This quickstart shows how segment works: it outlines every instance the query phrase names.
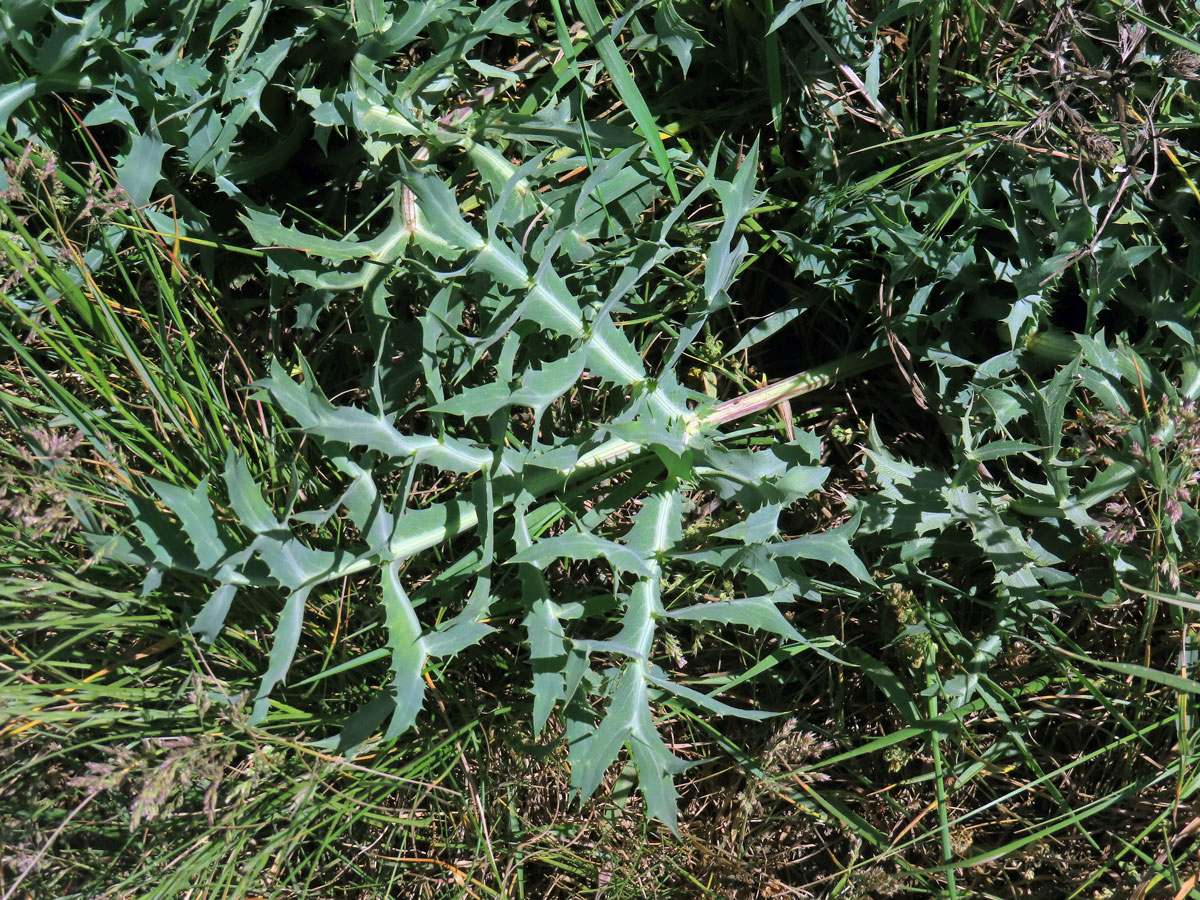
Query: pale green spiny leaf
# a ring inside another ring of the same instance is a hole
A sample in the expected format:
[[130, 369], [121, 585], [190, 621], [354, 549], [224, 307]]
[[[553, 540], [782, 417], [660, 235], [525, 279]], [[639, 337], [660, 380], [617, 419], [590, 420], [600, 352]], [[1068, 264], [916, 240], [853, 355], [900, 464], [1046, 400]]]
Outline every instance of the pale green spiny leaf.
[[252, 725], [261, 722], [266, 716], [269, 706], [269, 696], [274, 687], [285, 679], [291, 666], [300, 639], [309, 587], [302, 587], [291, 592], [286, 601], [273, 636], [267, 669], [262, 678], [259, 689], [255, 697], [251, 720]]
[[213, 508], [208, 498], [208, 481], [205, 477], [193, 491], [153, 479], [146, 479], [166, 506], [178, 516], [183, 530], [190, 541], [200, 569], [213, 569], [230, 551], [219, 534]]
[[404, 732], [414, 723], [423, 703], [425, 686], [423, 675], [427, 652], [420, 625], [407, 594], [399, 580], [400, 561], [396, 560], [380, 568], [382, 597], [388, 631], [388, 642], [391, 649], [392, 691], [395, 707], [385, 738], [393, 738]]
[[206, 643], [212, 643], [222, 628], [237, 590], [236, 586], [227, 583], [221, 585], [212, 593], [202, 609], [193, 622], [191, 630], [198, 637]]
[[760, 596], [708, 602], [668, 611], [664, 614], [673, 619], [689, 621], [710, 621], [742, 625], [776, 634], [789, 640], [802, 641], [803, 637], [787, 620], [777, 606], [773, 596]]
[[331, 405], [315, 387], [299, 384], [287, 376], [277, 362], [272, 362], [272, 376], [256, 381], [256, 386], [268, 392], [273, 401], [297, 422], [304, 431], [351, 446], [364, 446], [389, 457], [413, 460], [458, 473], [472, 473], [492, 461], [492, 452], [459, 438], [438, 438], [422, 435], [404, 435], [391, 424], [390, 417], [378, 416], [357, 408]]
[[640, 553], [622, 544], [585, 532], [571, 532], [566, 534], [539, 540], [530, 547], [514, 555], [509, 562], [516, 563], [529, 563], [541, 568], [560, 558], [583, 560], [605, 558], [619, 571], [648, 575], [652, 571]]
[[231, 504], [240, 522], [256, 534], [278, 531], [282, 528], [264, 499], [244, 460], [231, 448], [227, 456], [224, 477]]

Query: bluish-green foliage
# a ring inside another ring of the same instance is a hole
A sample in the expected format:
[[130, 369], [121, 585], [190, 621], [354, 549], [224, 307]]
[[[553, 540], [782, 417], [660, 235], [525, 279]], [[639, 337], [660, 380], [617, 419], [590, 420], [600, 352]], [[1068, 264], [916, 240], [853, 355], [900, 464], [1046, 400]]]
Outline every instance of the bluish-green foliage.
[[[683, 721], [750, 772], [739, 804], [769, 824], [802, 814], [840, 835], [823, 888], [833, 897], [909, 887], [952, 898], [969, 895], [956, 874], [1057, 840], [1096, 854], [1071, 889], [1185, 881], [1156, 862], [1140, 882], [1114, 863], [1195, 795], [1192, 714], [1200, 442], [1194, 107], [1200, 59], [1193, 10], [1083, 1], [1053, 5], [837, 2], [620, 4], [363, 0], [328, 6], [268, 0], [62, 3], [22, 0], [0, 8], [0, 116], [6, 164], [0, 187], [4, 446], [14, 465], [0, 485], [15, 568], [36, 564], [120, 612], [155, 601], [201, 669], [211, 654], [251, 695], [193, 694], [189, 710], [221, 706], [223, 727], [345, 761], [427, 738], [442, 693], [494, 672], [538, 736], [562, 734], [574, 797], [586, 802], [625, 759], [619, 789], [636, 773], [646, 812], [677, 831], [680, 777], [711, 752], [677, 739]], [[780, 714], [801, 753], [745, 750], [733, 736]], [[13, 733], [61, 720], [56, 701], [27, 691]], [[1143, 800], [1154, 809], [1109, 843], [1094, 819]], [[1060, 721], [1095, 723], [1101, 746], [1056, 744]], [[116, 789], [118, 767], [91, 759], [87, 803]], [[1020, 801], [1023, 832], [990, 817]], [[1076, 770], [1095, 759], [1112, 761], [1113, 778]], [[41, 557], [32, 541], [47, 534], [67, 543]], [[130, 828], [154, 817], [140, 800]]]

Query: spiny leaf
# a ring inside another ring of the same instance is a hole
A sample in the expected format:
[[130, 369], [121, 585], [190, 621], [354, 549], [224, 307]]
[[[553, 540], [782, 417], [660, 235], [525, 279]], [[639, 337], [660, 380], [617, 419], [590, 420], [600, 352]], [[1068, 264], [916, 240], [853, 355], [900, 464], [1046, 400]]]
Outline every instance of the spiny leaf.
[[374, 548], [382, 545], [388, 540], [394, 529], [394, 518], [384, 507], [384, 500], [375, 484], [371, 468], [365, 468], [347, 457], [332, 456], [331, 461], [339, 470], [353, 479], [350, 485], [339, 499], [338, 504], [346, 509], [348, 516], [370, 547]]
[[710, 621], [737, 624], [774, 633], [790, 640], [804, 640], [782, 614], [771, 596], [759, 596], [703, 603], [667, 611], [666, 615], [673, 619], [692, 621]]
[[479, 250], [485, 245], [485, 239], [469, 226], [458, 212], [458, 203], [452, 190], [440, 179], [431, 173], [413, 174], [406, 176], [406, 184], [416, 197], [418, 207], [428, 223], [432, 232], [462, 251]]
[[636, 713], [630, 732], [630, 748], [638, 771], [639, 789], [645, 801], [647, 814], [663, 822], [673, 832], [678, 834], [678, 795], [674, 783], [674, 776], [687, 770], [692, 764], [680, 759], [671, 753], [655, 725], [648, 704], [644, 702], [638, 704]]
[[513, 390], [508, 384], [490, 383], [466, 389], [451, 397], [429, 407], [428, 411], [460, 416], [466, 419], [491, 416], [499, 409], [512, 402]]
[[637, 383], [645, 378], [645, 370], [640, 357], [624, 334], [605, 315], [593, 327], [587, 359], [588, 369], [605, 380], [618, 385], [628, 385]]
[[699, 31], [680, 16], [673, 0], [665, 0], [657, 8], [654, 19], [656, 32], [679, 61], [685, 76], [691, 64], [693, 46], [710, 46]]
[[325, 238], [303, 233], [296, 229], [283, 226], [279, 217], [266, 212], [248, 208], [241, 218], [247, 230], [258, 244], [265, 247], [294, 249], [330, 260], [350, 260], [371, 257], [372, 249], [369, 243], [348, 241]]
[[510, 402], [532, 408], [535, 422], [540, 422], [543, 414], [554, 401], [574, 388], [583, 370], [585, 355], [580, 351], [576, 351], [561, 359], [545, 363], [539, 369], [530, 369], [521, 376], [518, 388], [511, 393]]
[[491, 461], [492, 453], [460, 438], [438, 438], [422, 435], [404, 435], [391, 424], [392, 417], [378, 416], [354, 407], [332, 406], [316, 388], [298, 384], [287, 376], [278, 362], [273, 361], [270, 376], [255, 383], [257, 387], [266, 390], [274, 402], [297, 422], [304, 431], [351, 446], [363, 446], [390, 457], [405, 459], [409, 458], [457, 473], [472, 473]]
[[624, 545], [600, 537], [591, 533], [573, 532], [559, 536], [541, 539], [525, 550], [519, 552], [510, 559], [515, 563], [530, 563], [542, 569], [555, 559], [562, 558], [589, 560], [601, 557], [606, 559], [619, 571], [650, 575], [651, 570], [641, 555], [636, 551]]
[[130, 147], [115, 171], [115, 176], [135, 206], [144, 206], [150, 202], [154, 189], [162, 177], [162, 161], [169, 148], [155, 133], [135, 135], [131, 140]]
[[231, 584], [222, 584], [214, 591], [205, 605], [194, 621], [191, 629], [193, 633], [206, 643], [211, 643], [215, 639], [224, 623], [237, 590], [236, 586]]
[[1062, 440], [1063, 428], [1063, 415], [1068, 398], [1075, 388], [1076, 378], [1082, 358], [1078, 357], [1068, 365], [1062, 368], [1051, 381], [1049, 387], [1043, 392], [1039, 392], [1039, 401], [1036, 405], [1037, 417], [1042, 439], [1048, 447], [1045, 451], [1047, 461], [1056, 458]]
[[734, 242], [738, 227], [757, 201], [755, 190], [759, 144], [757, 137], [731, 182], [717, 182], [717, 190], [721, 200], [724, 217], [721, 230], [709, 250], [705, 271], [704, 291], [711, 308], [715, 299], [727, 289], [734, 279], [738, 267], [746, 255], [748, 246], [743, 237]]
[[317, 583], [331, 576], [340, 562], [346, 555], [344, 551], [327, 551], [310, 548], [294, 537], [279, 538], [261, 534], [252, 545], [253, 550], [267, 567], [270, 577], [280, 585], [295, 590]]
[[[547, 723], [556, 703], [566, 699], [564, 670], [567, 659], [567, 645], [559, 617], [559, 606], [552, 601], [545, 581], [538, 567], [530, 564], [518, 566], [525, 603], [529, 610], [522, 624], [527, 630], [533, 679], [532, 692], [534, 698], [533, 721], [535, 733], [540, 733]], [[515, 535], [518, 550], [527, 550], [531, 545], [524, 509], [517, 509]]]
[[404, 732], [414, 723], [423, 703], [425, 686], [423, 676], [427, 653], [420, 626], [410, 601], [399, 580], [400, 561], [396, 560], [381, 568], [381, 587], [388, 631], [388, 643], [391, 650], [392, 691], [395, 707], [385, 738], [391, 739]]
[[[667, 481], [647, 497], [633, 524], [624, 537], [625, 546], [638, 552], [645, 560], [654, 560], [656, 565], [682, 538], [682, 515], [683, 495], [672, 481]], [[647, 577], [651, 577], [655, 572], [646, 572]]]
[[265, 718], [269, 707], [269, 696], [274, 687], [285, 679], [289, 671], [298, 646], [303, 624], [304, 614], [309, 588], [302, 587], [291, 592], [280, 615], [272, 640], [267, 669], [262, 678], [254, 703], [251, 719], [251, 724], [257, 724]]
[[179, 517], [182, 528], [191, 543], [200, 567], [206, 569], [213, 568], [229, 551], [218, 531], [214, 510], [208, 498], [208, 479], [204, 478], [194, 491], [153, 479], [146, 479], [166, 505]]
[[618, 754], [631, 733], [639, 704], [644, 705], [646, 699], [642, 677], [636, 669], [628, 668], [623, 670], [600, 723], [586, 738], [572, 743], [569, 748], [571, 764], [571, 784], [583, 799], [590, 797], [595, 791], [609, 766], [616, 761]]
[[227, 456], [224, 477], [231, 504], [240, 521], [253, 532], [260, 534], [279, 530], [282, 526], [275, 518], [253, 479], [244, 460], [231, 448]]
[[[134, 523], [142, 538], [144, 548], [158, 565], [167, 569], [178, 567], [193, 569], [199, 566], [197, 556], [179, 525], [168, 518], [151, 499], [130, 493], [126, 501], [134, 515]], [[142, 548], [130, 548], [138, 557], [143, 556]]]
[[869, 584], [874, 583], [867, 569], [849, 545], [849, 539], [857, 530], [859, 519], [859, 515], [834, 529], [781, 542], [764, 545], [774, 556], [809, 559], [834, 564], [844, 569], [861, 582]]

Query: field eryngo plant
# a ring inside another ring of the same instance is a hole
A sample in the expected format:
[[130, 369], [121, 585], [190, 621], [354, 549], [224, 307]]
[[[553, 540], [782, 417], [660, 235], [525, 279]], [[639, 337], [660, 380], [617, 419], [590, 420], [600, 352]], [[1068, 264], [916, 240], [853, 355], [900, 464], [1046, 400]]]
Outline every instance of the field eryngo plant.
[[[233, 55], [223, 59], [230, 113], [217, 119], [201, 83], [186, 82], [205, 112], [185, 115], [188, 93], [137, 108], [150, 129], [133, 137], [121, 179], [135, 166], [144, 180], [128, 190], [142, 205], [162, 163], [166, 121], [192, 173], [208, 172], [222, 191], [244, 206], [239, 218], [271, 262], [272, 282], [296, 298], [299, 325], [318, 328], [333, 297], [355, 294], [363, 330], [354, 351], [366, 364], [358, 404], [332, 405], [303, 361], [295, 376], [277, 363], [254, 386], [322, 455], [315, 476], [344, 482], [340, 497], [314, 508], [293, 489], [283, 503], [267, 502], [240, 449], [231, 448], [221, 475], [192, 485], [145, 479], [155, 496], [128, 495], [138, 537], [96, 538], [99, 550], [151, 568], [153, 585], [168, 571], [209, 579], [213, 589], [191, 628], [203, 640], [216, 638], [240, 591], [278, 589], [283, 603], [253, 717], [265, 719], [273, 690], [290, 674], [312, 590], [345, 578], [369, 580], [386, 619], [391, 684], [327, 743], [351, 752], [386, 722], [385, 739], [402, 735], [421, 710], [426, 665], [485, 640], [497, 617], [520, 620], [526, 630], [537, 729], [559, 704], [567, 716], [574, 785], [587, 797], [624, 746], [635, 759], [651, 815], [675, 824], [673, 776], [687, 765], [670, 752], [652, 723], [652, 702], [669, 695], [717, 714], [768, 715], [767, 711], [738, 709], [670, 677], [660, 666], [662, 640], [693, 622], [730, 623], [805, 642], [780, 609], [801, 597], [817, 599], [801, 560], [834, 561], [865, 582], [870, 578], [847, 544], [854, 523], [825, 534], [785, 539], [779, 513], [824, 484], [817, 436], [803, 433], [793, 441], [722, 435], [719, 426], [878, 360], [857, 358], [718, 409], [680, 384], [679, 374], [713, 313], [722, 309], [748, 246], [738, 229], [756, 205], [757, 148], [736, 163], [666, 151], [654, 130], [591, 126], [560, 101], [523, 115], [487, 103], [518, 75], [492, 71], [495, 83], [462, 100], [460, 82], [441, 75], [444, 66], [471, 64], [471, 47], [518, 30], [507, 3], [479, 9], [450, 4], [397, 20], [339, 22], [362, 40], [349, 84], [313, 84], [316, 60], [289, 86], [298, 128], [313, 129], [323, 145], [335, 134], [362, 150], [359, 180], [384, 189], [383, 199], [340, 238], [311, 234], [252, 203], [245, 191], [287, 161], [275, 145], [273, 162], [246, 166], [251, 133], [273, 125], [260, 104], [278, 67], [303, 41], [280, 36], [263, 55], [244, 52], [271, 22], [255, 14], [241, 21]], [[738, 582], [735, 594], [713, 603], [661, 593], [678, 570], [716, 565]], [[701, 492], [741, 515], [706, 541], [682, 542], [686, 509]], [[614, 84], [642, 127], [650, 120], [594, 10], [584, 10]], [[451, 27], [443, 48], [414, 69], [393, 70], [388, 62], [433, 21]], [[116, 78], [133, 90], [141, 79], [178, 84], [179, 65], [153, 53]], [[117, 122], [141, 132], [118, 93], [84, 124]], [[585, 93], [595, 72], [561, 49], [562, 72]], [[550, 588], [546, 581], [581, 565], [591, 570], [587, 590]], [[438, 174], [440, 161], [460, 157], [457, 191]], [[209, 24], [209, 40], [240, 19], [226, 10]], [[422, 493], [449, 478], [461, 485], [432, 503]], [[338, 542], [304, 540], [315, 525], [338, 533]], [[29, 75], [22, 91], [37, 94], [51, 75]], [[660, 309], [660, 325], [647, 330], [637, 312]], [[684, 267], [703, 271], [702, 282], [681, 280]], [[533, 56], [522, 67], [542, 67], [548, 58]], [[698, 222], [701, 203], [717, 216]]]
[[[586, 797], [625, 745], [635, 758], [651, 814], [674, 824], [675, 805], [670, 776], [686, 764], [672, 755], [653, 727], [651, 701], [666, 693], [718, 714], [763, 715], [768, 712], [740, 710], [670, 678], [655, 660], [672, 629], [691, 622], [733, 623], [805, 642], [783, 616], [780, 606], [816, 594], [801, 561], [833, 561], [867, 583], [869, 576], [846, 542], [854, 526], [786, 540], [778, 521], [782, 510], [821, 486], [828, 475], [815, 434], [751, 445], [745, 434], [727, 439], [716, 426], [764, 405], [755, 394], [714, 407], [679, 384], [674, 371], [713, 309], [721, 305], [743, 250], [735, 242], [737, 225], [754, 204], [753, 152], [730, 181], [704, 172], [684, 200], [642, 241], [595, 251], [611, 274], [581, 284], [555, 267], [559, 244], [574, 241], [571, 210], [597, 201], [581, 187], [564, 198], [537, 190], [546, 170], [513, 173], [498, 193], [501, 204], [519, 189], [540, 202], [511, 232], [500, 215], [485, 213], [486, 234], [463, 219], [451, 189], [432, 174], [411, 174], [397, 185], [392, 224], [374, 239], [337, 248], [348, 258], [362, 256], [380, 268], [362, 276], [373, 292], [369, 408], [331, 405], [307, 370], [300, 383], [277, 365], [255, 387], [319, 448], [345, 482], [345, 492], [326, 508], [304, 508], [293, 496], [281, 510], [267, 503], [241, 455], [232, 450], [222, 477], [227, 510], [213, 504], [207, 479], [193, 489], [151, 481], [162, 505], [131, 499], [141, 541], [121, 542], [120, 555], [161, 572], [177, 570], [212, 579], [215, 589], [192, 628], [201, 637], [215, 637], [240, 589], [281, 588], [286, 598], [254, 712], [264, 718], [272, 689], [288, 675], [313, 587], [369, 572], [386, 615], [392, 675], [389, 691], [352, 718], [333, 746], [351, 751], [389, 719], [384, 737], [397, 737], [414, 722], [422, 703], [429, 658], [449, 657], [487, 637], [498, 604], [527, 628], [536, 725], [540, 730], [557, 703], [567, 711], [575, 784]], [[724, 221], [706, 248], [706, 281], [680, 333], [655, 348], [644, 331], [622, 327], [631, 294], [666, 306], [671, 294], [652, 277], [680, 251], [672, 243], [674, 226], [708, 190], [723, 200]], [[679, 568], [715, 565], [739, 581], [738, 595], [713, 603], [663, 597], [663, 586]], [[702, 491], [745, 516], [703, 542], [682, 542], [685, 503]], [[310, 546], [297, 531], [344, 516], [359, 539], [330, 548]], [[595, 588], [549, 590], [544, 571], [599, 561]], [[567, 430], [560, 422], [564, 395], [601, 391], [605, 406]], [[853, 358], [827, 375], [804, 375], [776, 389], [767, 401], [780, 401], [864, 364]], [[469, 480], [457, 496], [420, 504], [414, 489], [449, 475]], [[261, 224], [250, 226], [260, 237], [308, 249], [304, 235]], [[595, 192], [613, 189], [615, 180], [638, 177], [637, 156], [625, 153], [630, 167], [593, 182]], [[400, 283], [411, 320], [398, 323], [389, 306]], [[523, 254], [519, 241], [536, 214], [539, 236]], [[426, 553], [453, 546], [440, 564], [425, 562]], [[595, 725], [595, 697], [608, 700]], [[429, 609], [436, 628], [420, 620]]]
[[[1176, 4], [1076, 2], [951, 10], [943, 3], [549, 3], [367, 0], [338, 5], [30, 0], [0, 9], [1, 247], [1, 507], [5, 512], [5, 739], [27, 756], [0, 785], [21, 811], [0, 819], [14, 852], [0, 860], [0, 900], [38, 878], [61, 896], [172, 896], [202, 879], [211, 896], [303, 894], [334, 883], [382, 897], [415, 871], [418, 896], [694, 896], [699, 885], [715, 896], [1048, 896], [1039, 887], [1185, 896], [1196, 839], [1180, 823], [1196, 788], [1193, 719], [1200, 370], [1195, 348], [1195, 13]], [[121, 876], [97, 888], [69, 861], [105, 851], [121, 858]], [[161, 830], [152, 885], [137, 841], [148, 826]], [[39, 778], [73, 799], [38, 805]]]

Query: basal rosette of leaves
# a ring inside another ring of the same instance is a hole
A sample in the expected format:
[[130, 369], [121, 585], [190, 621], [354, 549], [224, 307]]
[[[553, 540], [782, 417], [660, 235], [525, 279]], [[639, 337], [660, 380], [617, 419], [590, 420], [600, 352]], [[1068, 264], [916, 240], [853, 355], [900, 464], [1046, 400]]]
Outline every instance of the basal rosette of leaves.
[[[670, 368], [703, 322], [703, 311], [663, 350], [664, 365], [652, 373], [620, 324], [626, 295], [644, 285], [654, 265], [676, 251], [669, 243], [673, 221], [711, 189], [724, 200], [725, 224], [708, 249], [709, 286], [714, 301], [732, 279], [735, 225], [754, 203], [752, 155], [730, 182], [707, 173], [657, 230], [661, 240], [636, 248], [607, 296], [581, 297], [549, 248], [535, 266], [500, 221], [486, 235], [462, 218], [451, 190], [433, 172], [413, 173], [398, 190], [394, 225], [373, 241], [314, 250], [364, 256], [367, 247], [390, 246], [389, 270], [408, 276], [407, 291], [424, 282], [430, 298], [413, 322], [422, 339], [420, 401], [393, 393], [396, 342], [387, 308], [389, 278], [370, 269], [379, 349], [370, 408], [330, 404], [307, 371], [299, 382], [276, 363], [257, 391], [314, 441], [348, 485], [337, 504], [323, 509], [268, 505], [241, 455], [232, 450], [219, 487], [204, 480], [195, 488], [152, 481], [159, 502], [130, 498], [140, 540], [121, 539], [115, 553], [161, 572], [185, 572], [212, 580], [215, 589], [191, 629], [204, 639], [216, 636], [239, 591], [268, 586], [287, 595], [255, 706], [256, 720], [267, 716], [273, 689], [289, 675], [310, 591], [324, 583], [370, 572], [385, 611], [393, 677], [389, 690], [354, 716], [330, 745], [351, 752], [386, 722], [384, 738], [396, 738], [413, 724], [422, 706], [428, 660], [453, 656], [491, 633], [488, 621], [499, 595], [516, 592], [527, 632], [536, 727], [541, 729], [557, 705], [566, 712], [574, 784], [586, 797], [625, 746], [636, 762], [649, 813], [674, 825], [675, 795], [670, 778], [687, 764], [672, 754], [654, 727], [652, 701], [671, 696], [715, 714], [770, 715], [736, 708], [672, 679], [654, 660], [657, 640], [694, 622], [730, 623], [760, 629], [821, 652], [829, 640], [808, 641], [786, 621], [780, 605], [817, 596], [801, 560], [834, 561], [865, 582], [870, 578], [846, 543], [855, 526], [784, 540], [778, 522], [780, 511], [822, 485], [829, 470], [819, 465], [819, 441], [812, 433], [758, 447], [724, 436], [714, 425], [735, 408], [693, 409], [696, 398], [677, 383]], [[560, 561], [598, 560], [609, 567], [616, 617], [593, 612], [597, 598], [550, 592], [542, 571]], [[663, 602], [663, 581], [677, 571], [710, 564], [740, 579], [746, 595], [713, 603]], [[586, 385], [620, 398], [608, 415], [577, 436], [553, 434], [548, 410], [565, 394]], [[682, 542], [683, 509], [690, 493], [709, 489], [746, 516], [702, 544]], [[449, 499], [415, 507], [406, 491], [382, 490], [381, 477], [407, 486], [434, 473], [470, 482]], [[311, 546], [296, 532], [335, 517], [352, 522], [360, 540], [331, 548]], [[416, 589], [405, 588], [404, 570], [460, 534], [470, 537]], [[260, 234], [306, 247], [305, 236], [267, 224], [252, 224]], [[461, 321], [469, 304], [481, 311], [477, 333], [467, 336], [450, 323]], [[530, 436], [515, 437], [513, 419], [522, 408], [531, 411]], [[632, 505], [631, 525], [614, 527], [613, 514]], [[571, 238], [551, 209], [546, 230]], [[467, 386], [477, 369], [495, 369], [495, 376]], [[421, 406], [426, 430], [405, 425]], [[596, 723], [592, 702], [608, 701]], [[428, 624], [431, 607], [441, 625]]]
[[[656, 704], [676, 700], [712, 714], [763, 717], [773, 711], [737, 708], [663, 670], [660, 643], [699, 624], [753, 628], [826, 657], [835, 640], [799, 634], [780, 611], [788, 604], [820, 599], [803, 561], [837, 565], [865, 584], [871, 577], [847, 544], [857, 519], [825, 533], [786, 537], [779, 515], [826, 482], [818, 437], [805, 431], [785, 443], [756, 427], [725, 433], [722, 428], [771, 404], [880, 362], [869, 353], [800, 375], [775, 391], [718, 403], [681, 385], [677, 374], [714, 313], [724, 308], [748, 246], [739, 229], [756, 206], [757, 146], [736, 162], [666, 147], [593, 3], [579, 5], [600, 65], [584, 58], [560, 20], [552, 30], [561, 47], [532, 55], [526, 65], [547, 69], [519, 110], [489, 104], [490, 95], [516, 78], [471, 56], [478, 44], [526, 33], [515, 3], [354, 4], [348, 12], [241, 2], [154, 7], [100, 2], [79, 19], [50, 18], [48, 3], [8, 7], [2, 16], [10, 70], [0, 115], [25, 131], [25, 103], [48, 103], [50, 91], [112, 92], [81, 118], [87, 128], [115, 127], [128, 137], [113, 174], [154, 230], [205, 241], [245, 231], [266, 256], [271, 296], [294, 309], [299, 325], [319, 329], [330, 304], [353, 297], [357, 348], [370, 363], [354, 403], [332, 403], [304, 358], [293, 368], [275, 361], [253, 388], [305, 442], [321, 479], [341, 485], [334, 503], [314, 504], [236, 445], [229, 448], [223, 470], [174, 481], [134, 476], [126, 497], [134, 527], [119, 535], [95, 535], [97, 552], [149, 569], [148, 591], [168, 576], [212, 589], [190, 631], [213, 642], [246, 593], [264, 589], [284, 597], [252, 716], [262, 722], [292, 670], [313, 591], [346, 578], [369, 584], [386, 622], [387, 647], [339, 665], [341, 674], [387, 657], [390, 684], [323, 743], [347, 754], [379, 736], [396, 739], [415, 723], [425, 701], [426, 669], [490, 638], [498, 608], [524, 628], [537, 730], [558, 710], [565, 718], [573, 784], [584, 798], [625, 748], [633, 758], [649, 814], [676, 826], [674, 776], [690, 764], [671, 752], [654, 721]], [[353, 202], [315, 199], [306, 219], [284, 220], [286, 189], [266, 175], [314, 152], [320, 163], [360, 186]], [[623, 122], [588, 122], [556, 90], [574, 81], [582, 99], [605, 70], [632, 115]], [[174, 211], [145, 205], [180, 179], [202, 174], [228, 199], [224, 219], [188, 206], [180, 189]], [[715, 566], [738, 587], [736, 595], [711, 603], [663, 592], [672, 577]], [[709, 492], [730, 512], [726, 528], [705, 538], [682, 536], [697, 491]], [[582, 564], [609, 589], [552, 589], [550, 573]], [[681, 23], [664, 17], [664, 45], [682, 55]], [[659, 309], [667, 328], [639, 330], [638, 312]], [[341, 60], [322, 59], [320, 47], [344, 47]], [[694, 284], [679, 275], [683, 266], [704, 272]]]

